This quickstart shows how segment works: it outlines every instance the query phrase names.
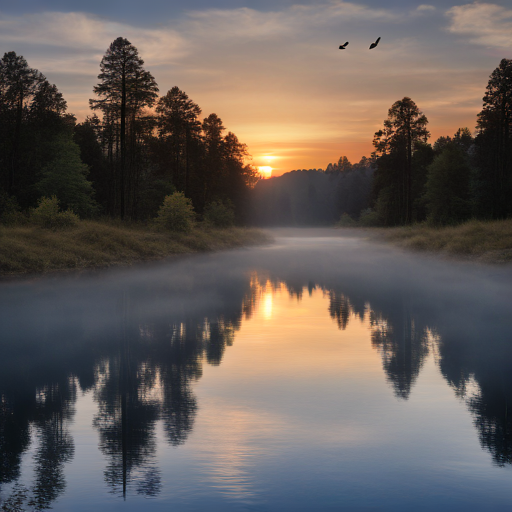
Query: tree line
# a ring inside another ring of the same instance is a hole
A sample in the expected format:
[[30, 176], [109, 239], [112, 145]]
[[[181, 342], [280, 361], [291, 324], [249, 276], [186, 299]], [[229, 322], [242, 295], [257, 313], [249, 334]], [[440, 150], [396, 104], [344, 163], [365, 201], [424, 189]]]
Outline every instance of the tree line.
[[101, 61], [97, 84], [93, 90], [95, 97], [89, 100], [93, 114], [80, 124], [67, 110], [67, 104], [55, 85], [49, 83], [42, 73], [30, 67], [25, 59], [14, 52], [6, 52], [0, 62], [0, 215], [17, 209], [25, 210], [34, 206], [41, 197], [55, 195], [63, 208], [69, 208], [83, 217], [99, 215], [133, 219], [154, 218], [166, 195], [179, 191], [191, 200], [196, 212], [201, 214], [210, 203], [221, 203], [234, 210], [238, 220], [245, 220], [248, 191], [258, 179], [256, 168], [246, 163], [248, 155], [247, 146], [239, 141], [235, 134], [226, 130], [221, 119], [214, 112], [201, 120], [202, 109], [176, 86], [160, 97], [158, 86], [152, 74], [146, 70], [136, 47], [120, 36], [112, 42]]
[[512, 59], [502, 59], [499, 65], [491, 74], [483, 100], [483, 107], [477, 118], [477, 128], [474, 137], [469, 127], [459, 128], [453, 136], [441, 136], [432, 145], [427, 142], [430, 134], [427, 128], [428, 120], [411, 98], [405, 97], [391, 106], [382, 129], [376, 132], [373, 140], [376, 169], [371, 198], [372, 214], [375, 222], [385, 225], [399, 225], [428, 220], [432, 224], [455, 224], [472, 218], [491, 219], [503, 219], [512, 216]]
[[490, 77], [483, 101], [483, 107], [477, 118], [477, 127], [475, 136], [468, 127], [459, 128], [453, 136], [441, 136], [431, 145], [429, 141], [428, 119], [411, 98], [405, 97], [392, 105], [381, 129], [375, 133], [373, 141], [374, 151], [370, 158], [362, 157], [360, 162], [352, 164], [346, 156], [341, 156], [337, 162], [329, 163], [326, 168], [293, 171], [282, 176], [258, 182], [253, 192], [253, 206], [252, 219], [257, 224], [299, 225], [332, 224], [341, 218], [340, 224], [348, 225], [352, 224], [393, 226], [427, 221], [433, 225], [456, 224], [472, 218], [489, 219], [502, 219], [512, 216], [512, 84], [512, 60], [503, 59]]

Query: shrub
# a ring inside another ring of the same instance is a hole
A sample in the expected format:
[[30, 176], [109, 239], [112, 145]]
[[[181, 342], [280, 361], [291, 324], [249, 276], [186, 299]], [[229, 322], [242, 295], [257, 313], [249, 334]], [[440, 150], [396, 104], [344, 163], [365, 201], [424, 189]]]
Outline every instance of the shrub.
[[171, 195], [166, 196], [162, 205], [159, 210], [156, 220], [157, 223], [166, 229], [179, 232], [187, 232], [191, 230], [194, 223], [195, 215], [191, 200], [185, 196], [182, 192], [176, 192]]
[[342, 215], [336, 226], [341, 227], [352, 227], [357, 226], [357, 222], [347, 213], [346, 212], [342, 214]]
[[71, 210], [59, 211], [59, 203], [57, 198], [54, 194], [51, 198], [43, 197], [39, 199], [37, 207], [31, 211], [30, 218], [34, 223], [44, 228], [50, 229], [54, 229], [74, 226], [78, 224], [80, 218]]
[[364, 227], [368, 227], [381, 226], [382, 222], [380, 217], [378, 213], [370, 208], [362, 211], [359, 220], [359, 225]]
[[27, 224], [27, 217], [22, 213], [15, 197], [9, 195], [3, 192], [0, 192], [0, 223], [7, 225], [12, 225]]
[[223, 203], [219, 201], [213, 201], [206, 206], [204, 212], [204, 221], [208, 224], [217, 227], [228, 227], [233, 225], [235, 217], [234, 212], [232, 205]]

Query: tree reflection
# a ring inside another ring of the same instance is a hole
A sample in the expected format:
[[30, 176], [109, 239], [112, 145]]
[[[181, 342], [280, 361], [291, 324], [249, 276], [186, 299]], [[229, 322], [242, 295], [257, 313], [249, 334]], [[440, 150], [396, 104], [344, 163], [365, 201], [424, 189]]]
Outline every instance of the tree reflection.
[[[209, 300], [195, 307], [198, 291], [191, 288], [189, 297], [169, 286], [137, 286], [112, 293], [98, 301], [98, 310], [92, 315], [90, 308], [81, 308], [81, 297], [72, 296], [56, 302], [57, 311], [48, 311], [45, 305], [53, 303], [35, 301], [33, 309], [6, 303], [0, 314], [8, 336], [0, 342], [5, 357], [0, 362], [0, 485], [15, 482], [20, 478], [22, 456], [33, 442], [35, 448], [33, 457], [34, 477], [30, 485], [17, 485], [1, 506], [7, 510], [48, 509], [66, 488], [64, 467], [74, 456], [74, 443], [67, 426], [73, 417], [78, 386], [84, 391], [91, 388], [99, 409], [92, 422], [99, 433], [99, 448], [106, 456], [105, 480], [113, 493], [126, 496], [131, 484], [135, 493], [150, 497], [158, 495], [161, 488], [160, 471], [156, 463], [157, 421], [161, 419], [166, 439], [171, 446], [182, 445], [192, 430], [198, 404], [191, 389], [191, 383], [201, 377], [203, 363], [220, 365], [227, 346], [232, 345], [235, 332], [240, 326], [242, 316], [250, 317], [255, 306], [249, 281], [245, 278], [223, 282], [220, 288], [216, 279], [201, 284], [207, 291], [210, 286], [220, 297], [215, 301]], [[148, 302], [158, 304], [165, 302], [173, 306], [163, 315], [145, 307]], [[29, 320], [25, 321], [9, 313], [10, 306]], [[182, 308], [183, 300], [187, 300], [191, 308]]]
[[201, 377], [203, 360], [212, 365], [220, 365], [226, 347], [233, 344], [235, 331], [239, 329], [242, 315], [251, 315], [252, 307], [251, 291], [246, 293], [247, 281], [244, 288], [238, 290], [237, 296], [225, 297], [223, 311], [215, 305], [203, 314], [169, 314], [155, 319], [140, 315], [137, 303], [139, 296], [124, 294], [120, 300], [119, 325], [117, 332], [117, 350], [110, 353], [97, 367], [96, 385], [94, 396], [100, 407], [93, 423], [100, 433], [100, 449], [110, 460], [104, 476], [113, 493], [126, 496], [129, 485], [135, 484], [136, 491], [150, 497], [160, 492], [160, 472], [156, 465], [156, 421], [161, 420], [168, 443], [175, 447], [183, 444], [192, 430], [198, 404], [191, 390], [191, 383]]
[[372, 311], [370, 318], [372, 346], [380, 351], [383, 363], [383, 367], [397, 397], [405, 400], [409, 398], [412, 387], [429, 352], [428, 339], [425, 329], [418, 329], [410, 311], [403, 308], [403, 314], [392, 320], [384, 318], [382, 314]]
[[493, 462], [499, 466], [512, 465], [512, 416], [511, 412], [512, 396], [512, 348], [506, 334], [490, 328], [485, 333], [469, 324], [465, 333], [449, 331], [439, 341], [440, 367], [444, 377], [454, 390], [457, 396], [464, 400], [473, 416], [481, 445], [491, 454]]
[[[74, 442], [68, 430], [68, 425], [74, 413], [73, 405], [76, 399], [76, 386], [73, 380], [67, 379], [57, 383], [36, 388], [31, 394], [28, 389], [21, 389], [9, 398], [2, 396], [2, 412], [0, 430], [1, 484], [16, 481], [20, 475], [21, 454], [30, 447], [31, 431], [35, 431], [36, 449], [33, 457], [34, 469], [34, 482], [28, 487], [15, 487], [11, 496], [3, 506], [4, 510], [23, 510], [22, 503], [37, 510], [51, 509], [51, 503], [65, 490], [64, 465], [72, 459], [74, 451]], [[11, 502], [19, 504], [9, 508]]]
[[401, 400], [408, 399], [427, 356], [432, 349], [445, 378], [472, 413], [482, 446], [491, 453], [494, 462], [499, 465], [512, 464], [512, 424], [510, 410], [512, 399], [512, 348], [503, 330], [487, 328], [476, 329], [466, 316], [456, 310], [442, 323], [438, 310], [425, 308], [405, 289], [374, 288], [355, 279], [336, 279], [292, 267], [279, 273], [255, 274], [222, 278], [203, 276], [194, 284], [188, 275], [181, 283], [137, 282], [130, 287], [98, 288], [97, 305], [91, 306], [92, 299], [81, 299], [80, 290], [70, 292], [51, 310], [46, 295], [24, 310], [25, 296], [12, 301], [20, 316], [13, 315], [8, 300], [0, 304], [0, 320], [7, 334], [0, 344], [4, 356], [0, 361], [0, 484], [15, 483], [20, 477], [22, 455], [34, 442], [34, 479], [25, 486], [17, 486], [3, 506], [49, 509], [66, 487], [64, 466], [73, 458], [74, 446], [68, 427], [73, 417], [77, 391], [91, 389], [99, 410], [92, 421], [99, 435], [99, 447], [107, 460], [103, 475], [108, 488], [117, 495], [124, 496], [131, 492], [151, 497], [161, 493], [161, 477], [157, 462], [157, 423], [161, 422], [166, 442], [174, 448], [184, 444], [192, 431], [199, 406], [192, 385], [201, 377], [203, 364], [220, 365], [228, 347], [232, 345], [243, 318], [251, 318], [262, 296], [284, 288], [294, 300], [300, 301], [317, 290], [329, 298], [326, 312], [341, 330], [347, 329], [351, 322], [364, 320], [369, 327], [372, 347], [380, 354], [384, 371], [396, 397]]

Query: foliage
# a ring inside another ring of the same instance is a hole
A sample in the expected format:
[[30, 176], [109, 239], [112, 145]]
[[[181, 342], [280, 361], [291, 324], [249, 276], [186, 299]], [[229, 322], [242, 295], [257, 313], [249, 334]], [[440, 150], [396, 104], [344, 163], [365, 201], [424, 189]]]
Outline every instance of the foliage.
[[363, 227], [373, 227], [382, 226], [382, 221], [378, 213], [370, 208], [362, 211], [359, 219], [358, 224]]
[[[131, 149], [135, 151], [136, 141], [137, 117], [141, 113], [143, 108], [153, 105], [157, 97], [158, 88], [153, 76], [143, 68], [144, 61], [139, 57], [137, 48], [124, 38], [118, 37], [109, 47], [100, 64], [101, 72], [98, 76], [100, 83], [93, 88], [94, 92], [101, 98], [97, 100], [90, 99], [90, 108], [102, 110], [104, 117], [104, 122], [109, 133], [111, 147], [109, 151], [113, 152], [115, 147], [119, 149], [117, 153], [119, 171], [118, 188], [120, 217], [124, 218], [126, 208], [127, 182], [127, 119], [130, 123]], [[119, 134], [119, 144], [114, 144], [117, 130]]]
[[41, 227], [49, 229], [54, 229], [71, 227], [77, 225], [79, 221], [79, 217], [71, 210], [61, 211], [59, 207], [59, 201], [55, 195], [50, 198], [46, 197], [42, 197], [39, 201], [37, 207], [31, 211], [30, 220]]
[[81, 161], [79, 148], [72, 139], [70, 134], [63, 134], [54, 141], [53, 148], [54, 159], [41, 170], [42, 179], [36, 185], [39, 192], [45, 196], [56, 196], [63, 207], [74, 211], [82, 217], [88, 217], [95, 213], [97, 206], [92, 198], [93, 192], [92, 185], [86, 178], [89, 168]]
[[425, 195], [427, 206], [429, 223], [436, 225], [460, 223], [468, 219], [471, 215], [470, 183], [471, 175], [471, 168], [463, 151], [464, 150], [454, 142], [447, 144], [429, 167]]
[[434, 227], [423, 224], [391, 229], [386, 232], [386, 238], [406, 248], [428, 251], [442, 252], [453, 255], [474, 258], [484, 262], [495, 263], [512, 262], [512, 219], [497, 221], [485, 221], [471, 220], [455, 226]]
[[[395, 207], [397, 210], [391, 217], [401, 223], [411, 223], [413, 218], [413, 153], [419, 143], [426, 143], [429, 133], [426, 127], [428, 123], [427, 118], [410, 98], [406, 97], [394, 103], [388, 112], [388, 117], [384, 122], [384, 128], [375, 133], [373, 144], [375, 148], [374, 155], [380, 157], [377, 163], [378, 185], [374, 192], [376, 198], [384, 188], [389, 189], [386, 196], [392, 202], [384, 207], [388, 210]], [[383, 195], [380, 202], [384, 201]]]
[[15, 197], [11, 196], [4, 192], [0, 191], [0, 223], [8, 225], [15, 224], [24, 219], [24, 216], [21, 214], [19, 205]]
[[181, 192], [176, 192], [171, 195], [166, 196], [162, 205], [159, 210], [156, 222], [167, 230], [179, 232], [189, 232], [193, 227], [195, 218], [195, 214], [192, 201]]
[[54, 84], [50, 84], [38, 70], [29, 67], [25, 59], [14, 52], [6, 52], [0, 62], [0, 189], [15, 197], [23, 209], [34, 204], [37, 197], [34, 186], [40, 171], [53, 157], [51, 146], [52, 141], [58, 134], [69, 130], [72, 117], [65, 115], [66, 103]]
[[158, 128], [160, 138], [168, 153], [168, 159], [175, 182], [186, 194], [190, 191], [190, 176], [192, 153], [198, 144], [201, 130], [201, 124], [198, 118], [201, 113], [200, 107], [190, 99], [187, 94], [175, 86], [159, 99], [156, 110], [158, 114]]
[[499, 65], [491, 74], [483, 101], [483, 109], [478, 115], [478, 126], [479, 132], [475, 140], [476, 146], [479, 190], [477, 192], [477, 212], [481, 217], [502, 218], [512, 215], [512, 203], [510, 199], [512, 192], [512, 59], [502, 59]]
[[225, 204], [220, 201], [213, 201], [205, 207], [203, 215], [204, 221], [208, 224], [217, 227], [228, 227], [233, 225], [235, 220], [234, 215], [234, 207], [230, 204]]
[[343, 213], [336, 225], [336, 226], [341, 227], [353, 227], [357, 226], [358, 223], [347, 213]]

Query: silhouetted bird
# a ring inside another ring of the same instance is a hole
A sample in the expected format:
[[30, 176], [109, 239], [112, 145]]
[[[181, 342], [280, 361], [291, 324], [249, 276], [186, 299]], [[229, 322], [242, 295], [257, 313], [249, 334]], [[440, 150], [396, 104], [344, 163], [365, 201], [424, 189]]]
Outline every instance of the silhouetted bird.
[[339, 46], [339, 49], [346, 49], [346, 47], [349, 43], [348, 41], [344, 44]]
[[377, 47], [378, 44], [381, 38], [382, 37], [378, 37], [378, 38], [375, 42], [370, 45], [369, 49], [373, 49], [373, 48]]

